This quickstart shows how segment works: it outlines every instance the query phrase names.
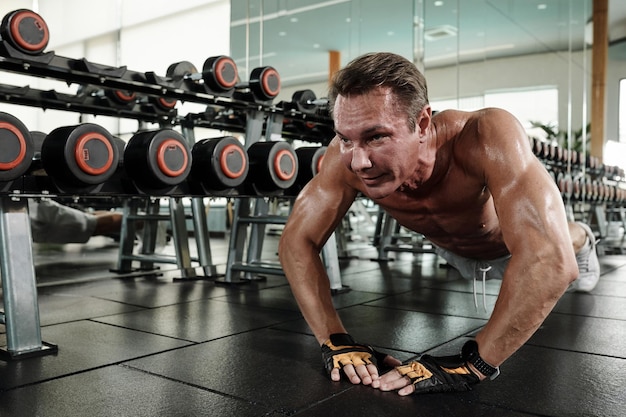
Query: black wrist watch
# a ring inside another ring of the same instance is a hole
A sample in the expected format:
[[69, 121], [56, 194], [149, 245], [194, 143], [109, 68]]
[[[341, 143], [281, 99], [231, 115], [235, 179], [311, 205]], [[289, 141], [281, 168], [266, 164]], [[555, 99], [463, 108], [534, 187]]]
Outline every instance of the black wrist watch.
[[494, 380], [500, 373], [499, 367], [494, 367], [490, 365], [481, 358], [478, 351], [478, 343], [474, 340], [470, 340], [464, 344], [461, 353], [461, 357], [467, 362], [471, 364], [479, 371], [484, 375], [488, 377], [490, 380]]

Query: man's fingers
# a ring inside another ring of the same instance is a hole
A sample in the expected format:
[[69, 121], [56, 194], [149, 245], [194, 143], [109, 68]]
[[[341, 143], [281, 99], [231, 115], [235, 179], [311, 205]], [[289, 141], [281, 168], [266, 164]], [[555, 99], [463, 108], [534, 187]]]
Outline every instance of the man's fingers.
[[414, 385], [410, 384], [406, 386], [398, 391], [398, 394], [401, 396], [406, 396], [412, 394], [415, 390], [415, 389]]
[[409, 378], [402, 376], [397, 370], [393, 370], [380, 377], [376, 385], [380, 390], [384, 391], [388, 391], [397, 390], [405, 387], [410, 384]]
[[349, 381], [354, 384], [359, 384], [361, 381], [360, 377], [358, 376], [354, 366], [355, 365], [349, 364], [342, 367], [343, 371]]
[[[352, 364], [346, 364], [342, 369], [346, 377], [351, 383], [356, 384], [362, 383], [365, 385], [369, 385], [379, 378], [376, 366], [372, 364], [355, 366]], [[336, 368], [331, 371], [331, 380], [336, 381], [340, 380], [340, 368]]]
[[374, 380], [378, 378], [378, 372], [376, 368], [372, 363], [368, 365], [359, 365], [355, 367], [356, 372], [359, 378], [361, 383], [365, 385], [371, 385]]

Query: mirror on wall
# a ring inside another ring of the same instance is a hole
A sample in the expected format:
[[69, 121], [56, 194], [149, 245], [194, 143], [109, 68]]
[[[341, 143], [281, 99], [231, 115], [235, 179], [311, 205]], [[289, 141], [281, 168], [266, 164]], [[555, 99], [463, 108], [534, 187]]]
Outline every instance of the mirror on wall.
[[495, 0], [449, 1], [429, 1], [424, 2], [424, 60], [425, 74], [429, 82], [433, 107], [470, 110], [488, 106], [504, 107], [516, 115], [527, 129], [532, 131], [534, 125], [550, 126], [562, 136], [570, 125], [577, 129], [583, 127], [587, 106], [585, 92], [589, 76], [588, 64], [589, 54], [585, 39], [591, 12], [590, 0], [531, 2], [520, 0], [503, 1]]
[[320, 95], [325, 94], [328, 80], [329, 51], [339, 51], [342, 65], [364, 52], [383, 50], [395, 52], [412, 59], [424, 72], [429, 83], [429, 94], [434, 108], [441, 110], [448, 108], [473, 109], [488, 106], [505, 107], [515, 114], [529, 131], [536, 124], [553, 127], [559, 135], [586, 127], [590, 50], [587, 45], [591, 12], [591, 0], [547, 0], [543, 1], [511, 0], [356, 0], [240, 0], [231, 2], [231, 55], [236, 60], [243, 78], [256, 66], [273, 65], [280, 74], [284, 89], [287, 93], [299, 88], [312, 88]]

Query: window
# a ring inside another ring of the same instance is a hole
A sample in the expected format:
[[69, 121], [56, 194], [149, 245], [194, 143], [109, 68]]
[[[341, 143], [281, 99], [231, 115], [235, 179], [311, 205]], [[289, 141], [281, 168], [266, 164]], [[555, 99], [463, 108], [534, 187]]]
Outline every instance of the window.
[[487, 92], [482, 96], [468, 97], [456, 99], [440, 100], [431, 100], [431, 107], [435, 110], [439, 111], [447, 109], [453, 109], [470, 111], [479, 109], [485, 107], [496, 107], [504, 109], [512, 113], [522, 124], [526, 130], [531, 131], [533, 126], [531, 122], [538, 122], [545, 125], [550, 125], [558, 127], [558, 92], [557, 88], [551, 87], [542, 87], [534, 89], [514, 90]]

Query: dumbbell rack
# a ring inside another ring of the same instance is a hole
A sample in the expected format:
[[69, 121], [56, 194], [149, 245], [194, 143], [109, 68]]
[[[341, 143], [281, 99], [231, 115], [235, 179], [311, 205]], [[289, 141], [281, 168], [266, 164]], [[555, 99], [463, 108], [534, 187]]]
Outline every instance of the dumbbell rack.
[[[52, 52], [30, 55], [19, 51], [2, 39], [0, 45], [0, 70], [35, 77], [53, 79], [91, 88], [74, 94], [64, 94], [54, 91], [45, 91], [29, 87], [0, 84], [0, 101], [27, 106], [106, 116], [133, 119], [144, 122], [153, 122], [165, 127], [190, 123], [194, 126], [206, 127], [250, 134], [249, 130], [236, 116], [260, 115], [253, 129], [262, 129], [268, 115], [284, 115], [293, 120], [305, 121], [324, 126], [333, 125], [327, 114], [315, 114], [301, 112], [296, 109], [271, 105], [271, 100], [255, 100], [249, 85], [225, 94], [216, 94], [204, 87], [157, 75], [129, 70], [125, 67], [115, 67], [99, 64], [83, 59], [75, 59], [59, 56]], [[7, 329], [7, 347], [0, 351], [4, 359], [18, 359], [57, 352], [56, 346], [42, 341], [41, 336], [30, 228], [26, 198], [51, 197], [56, 195], [19, 189], [25, 182], [17, 181], [0, 189], [0, 243], [2, 254], [2, 281], [5, 312], [1, 318]], [[160, 107], [155, 104], [159, 100], [192, 102], [208, 105], [204, 113], [179, 116], [174, 108]], [[130, 104], [121, 104], [102, 95], [87, 92], [110, 90], [135, 93], [144, 97], [145, 101], [137, 100]], [[284, 138], [325, 143], [329, 138], [319, 138], [319, 132], [296, 131], [285, 129], [281, 133]], [[207, 236], [200, 233], [199, 251], [200, 261], [207, 274], [213, 274]], [[193, 196], [194, 216], [204, 213], [200, 206], [202, 196]], [[190, 196], [186, 190], [175, 189], [168, 197], [175, 198]], [[206, 229], [206, 222], [196, 218], [196, 222]], [[104, 193], [96, 197], [121, 196]], [[226, 193], [228, 197], [245, 197]], [[183, 270], [189, 264], [185, 259]], [[137, 195], [126, 195], [128, 199]]]
[[590, 225], [600, 240], [598, 247], [599, 253], [607, 253], [611, 252], [626, 253], [626, 243], [624, 236], [620, 239], [607, 240], [609, 222], [614, 221], [620, 224], [622, 228], [626, 230], [626, 176], [623, 170], [618, 167], [603, 164], [598, 158], [572, 150], [564, 149], [556, 145], [530, 136], [529, 141], [534, 153], [544, 165], [556, 184], [563, 199], [569, 220], [579, 220]]
[[[268, 262], [264, 262], [262, 258], [263, 241], [266, 225], [284, 225], [287, 220], [286, 216], [269, 214], [269, 201], [271, 197], [253, 198], [246, 197], [238, 198], [235, 203], [233, 222], [231, 226], [231, 232], [226, 270], [224, 278], [215, 281], [224, 284], [246, 284], [256, 280], [263, 280], [258, 274], [283, 275], [282, 267]], [[284, 115], [280, 113], [272, 113], [265, 121], [265, 130], [263, 127], [264, 119], [258, 111], [252, 110], [247, 118], [246, 135], [246, 144], [248, 148], [253, 144], [264, 139], [269, 140], [276, 136], [281, 136]], [[332, 233], [322, 250], [322, 257], [330, 282], [331, 291], [335, 293], [347, 291], [347, 287], [341, 284], [337, 248], [336, 233]], [[293, 199], [288, 200], [290, 206]]]

